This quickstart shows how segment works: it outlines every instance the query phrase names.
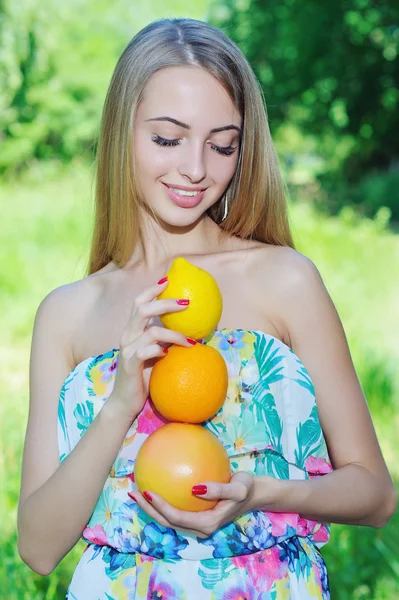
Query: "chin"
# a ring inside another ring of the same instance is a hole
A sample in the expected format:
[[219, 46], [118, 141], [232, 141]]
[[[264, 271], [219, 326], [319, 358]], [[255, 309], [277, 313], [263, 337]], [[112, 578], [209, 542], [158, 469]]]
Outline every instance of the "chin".
[[204, 216], [206, 216], [206, 210], [201, 210], [199, 206], [194, 209], [184, 209], [176, 207], [176, 211], [172, 210], [168, 211], [166, 210], [163, 212], [158, 211], [154, 211], [160, 221], [166, 225], [177, 227], [186, 227], [194, 224]]

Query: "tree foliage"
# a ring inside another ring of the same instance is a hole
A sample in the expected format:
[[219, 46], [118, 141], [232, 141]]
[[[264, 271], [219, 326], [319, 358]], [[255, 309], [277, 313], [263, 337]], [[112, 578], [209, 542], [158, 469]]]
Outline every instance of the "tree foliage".
[[96, 137], [106, 89], [117, 57], [129, 38], [133, 35], [131, 26], [117, 14], [117, 1], [111, 4], [104, 1], [84, 0], [69, 0], [67, 4], [53, 0], [20, 0], [16, 2], [5, 0], [0, 6], [0, 172], [17, 171], [33, 160], [56, 158], [67, 161], [72, 157], [90, 150]]
[[320, 142], [320, 150], [333, 152], [333, 141], [348, 135], [347, 155], [343, 165], [345, 179], [356, 182], [366, 170], [379, 170], [397, 166], [399, 159], [399, 95], [397, 87], [399, 79], [399, 0], [335, 0], [329, 3], [316, 0], [228, 0], [213, 7], [211, 20], [237, 42], [253, 67], [263, 86], [272, 129], [276, 130], [287, 121], [294, 121], [304, 133], [318, 135]]

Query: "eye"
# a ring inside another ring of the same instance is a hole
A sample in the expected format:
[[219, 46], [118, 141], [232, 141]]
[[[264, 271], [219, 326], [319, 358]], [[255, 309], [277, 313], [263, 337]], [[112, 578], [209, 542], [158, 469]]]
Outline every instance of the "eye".
[[228, 156], [232, 155], [235, 151], [236, 149], [236, 147], [231, 146], [231, 145], [227, 147], [222, 147], [211, 144], [211, 148], [217, 152], [224, 155]]
[[[166, 146], [173, 147], [179, 145], [179, 139], [174, 139], [170, 140], [170, 139], [163, 138], [157, 135], [151, 137], [152, 141], [161, 146]], [[235, 151], [236, 147], [231, 146], [225, 147], [221, 147], [211, 143], [211, 148], [218, 153], [223, 155], [228, 156], [232, 155]]]
[[179, 144], [179, 140], [174, 139], [172, 140], [166, 139], [161, 137], [157, 135], [156, 135], [151, 138], [152, 140], [153, 141], [159, 145], [164, 146], [176, 146]]

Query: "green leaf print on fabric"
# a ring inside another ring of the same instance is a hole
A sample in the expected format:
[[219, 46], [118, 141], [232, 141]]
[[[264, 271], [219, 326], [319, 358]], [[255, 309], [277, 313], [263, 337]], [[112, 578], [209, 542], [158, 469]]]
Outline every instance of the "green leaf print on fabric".
[[234, 566], [229, 558], [225, 558], [221, 559], [205, 559], [200, 561], [202, 567], [199, 568], [198, 573], [201, 578], [203, 586], [208, 590], [212, 589], [219, 582], [228, 577], [230, 571], [234, 569]]
[[294, 381], [306, 389], [315, 397], [315, 392], [313, 383], [308, 372], [304, 366], [294, 353], [295, 359], [299, 366], [297, 370], [297, 375], [298, 373], [299, 378], [294, 378], [293, 381]]
[[279, 354], [281, 347], [273, 337], [269, 339], [263, 335], [254, 332], [257, 341], [254, 347], [256, 360], [258, 365], [260, 378], [255, 385], [253, 391], [258, 394], [261, 389], [270, 389], [270, 384], [282, 380], [284, 376], [282, 372], [283, 368], [284, 354]]
[[76, 419], [76, 423], [79, 430], [81, 430], [81, 437], [91, 424], [94, 418], [94, 407], [93, 402], [89, 401], [84, 402], [86, 403], [78, 403], [73, 413], [73, 414]]
[[65, 394], [70, 390], [69, 386], [77, 375], [77, 371], [70, 373], [62, 386], [59, 398], [58, 407], [58, 421], [60, 425], [63, 432], [65, 442], [67, 439], [67, 430], [65, 412]]
[[317, 452], [324, 443], [322, 432], [318, 417], [317, 406], [314, 406], [310, 414], [309, 419], [302, 423], [297, 427], [296, 434], [298, 442], [298, 450], [295, 450], [295, 456], [297, 465], [301, 468], [305, 469], [305, 461], [308, 456], [318, 454]]
[[255, 412], [257, 421], [263, 422], [268, 433], [268, 437], [271, 444], [278, 452], [282, 453], [281, 439], [283, 427], [275, 402], [274, 397], [270, 392], [265, 390], [261, 391], [259, 396], [254, 396], [253, 401], [253, 409]]
[[254, 471], [255, 475], [266, 475], [281, 479], [289, 479], [289, 467], [288, 463], [283, 456], [269, 449], [262, 454], [256, 457]]
[[255, 347], [255, 356], [258, 364], [259, 372], [259, 379], [253, 389], [253, 406], [258, 421], [265, 423], [268, 431], [271, 443], [277, 452], [282, 453], [281, 439], [283, 427], [279, 414], [277, 410], [273, 394], [270, 391], [270, 385], [284, 378], [283, 369], [284, 361], [285, 357], [279, 344], [276, 339], [263, 336], [255, 333], [257, 340]]

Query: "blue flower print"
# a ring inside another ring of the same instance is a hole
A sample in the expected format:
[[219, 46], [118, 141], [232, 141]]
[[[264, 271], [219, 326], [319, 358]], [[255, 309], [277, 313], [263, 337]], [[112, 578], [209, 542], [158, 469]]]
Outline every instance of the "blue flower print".
[[243, 524], [243, 528], [248, 539], [248, 546], [252, 552], [258, 551], [269, 547], [275, 543], [275, 538], [271, 535], [272, 523], [265, 517], [264, 513], [260, 511], [257, 511], [249, 514], [249, 519], [247, 523]]
[[232, 348], [240, 349], [245, 347], [245, 343], [243, 339], [246, 334], [246, 331], [229, 330], [230, 332], [223, 333], [217, 332], [216, 336], [217, 342], [217, 346], [223, 353]]
[[188, 545], [188, 540], [178, 535], [174, 529], [170, 528], [164, 527], [154, 522], [152, 522], [145, 525], [141, 533], [141, 551], [144, 553], [157, 558], [164, 559], [177, 559], [181, 558], [178, 553]]
[[127, 553], [132, 553], [140, 551], [140, 541], [138, 536], [134, 534], [128, 534], [127, 531], [122, 529], [123, 528], [118, 528], [114, 533], [113, 541], [120, 552]]
[[291, 572], [295, 573], [298, 579], [299, 579], [301, 572], [310, 571], [311, 569], [311, 562], [309, 556], [302, 546], [299, 537], [295, 536], [280, 543], [281, 549], [279, 556], [281, 561], [288, 560], [288, 567]]
[[256, 511], [242, 516], [238, 521], [227, 524], [206, 539], [197, 538], [198, 542], [214, 548], [213, 555], [216, 558], [221, 558], [252, 553], [270, 547], [275, 543], [275, 539], [271, 533], [272, 524], [261, 511]]
[[134, 566], [135, 566], [135, 557], [134, 553], [126, 553], [120, 552], [111, 547], [107, 547], [103, 554], [103, 561], [110, 566], [105, 569], [106, 574], [113, 580], [117, 579], [121, 572]]

